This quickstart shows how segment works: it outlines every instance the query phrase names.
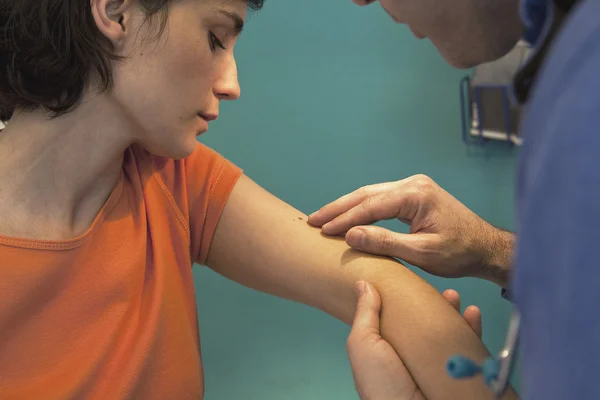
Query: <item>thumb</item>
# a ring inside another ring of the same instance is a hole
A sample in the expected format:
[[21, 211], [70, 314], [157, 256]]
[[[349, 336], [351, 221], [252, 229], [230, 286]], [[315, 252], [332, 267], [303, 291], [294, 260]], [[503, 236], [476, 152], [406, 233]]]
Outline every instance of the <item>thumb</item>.
[[421, 258], [423, 241], [433, 234], [403, 234], [390, 231], [390, 230], [375, 226], [365, 226], [353, 228], [346, 233], [346, 241], [349, 246], [355, 249], [374, 254], [399, 258], [415, 265], [420, 265], [422, 262]]
[[375, 288], [367, 282], [358, 282], [355, 288], [358, 295], [358, 301], [354, 321], [352, 327], [351, 336], [356, 337], [364, 337], [374, 333], [379, 335], [379, 327], [380, 323], [379, 318], [381, 307], [381, 299]]

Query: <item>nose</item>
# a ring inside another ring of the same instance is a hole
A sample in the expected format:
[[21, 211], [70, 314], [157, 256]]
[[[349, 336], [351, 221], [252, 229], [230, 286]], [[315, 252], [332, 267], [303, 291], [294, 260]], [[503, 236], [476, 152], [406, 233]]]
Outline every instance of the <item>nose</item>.
[[220, 100], [236, 100], [240, 97], [241, 91], [238, 79], [237, 67], [235, 59], [233, 55], [230, 55], [227, 59], [223, 61], [224, 65], [221, 69], [222, 73], [218, 75], [218, 76], [214, 83], [213, 90], [216, 97]]

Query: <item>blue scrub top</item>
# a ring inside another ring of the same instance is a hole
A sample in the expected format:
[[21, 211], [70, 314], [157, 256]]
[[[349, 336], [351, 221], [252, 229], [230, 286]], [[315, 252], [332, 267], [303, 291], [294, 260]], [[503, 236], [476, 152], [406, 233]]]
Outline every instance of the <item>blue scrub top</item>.
[[[511, 296], [522, 314], [521, 339], [521, 359], [523, 374], [523, 398], [527, 400], [600, 400], [600, 341], [600, 0], [582, 0], [570, 13], [561, 31], [555, 39], [530, 94], [521, 126], [524, 141], [519, 165], [517, 211], [517, 230], [518, 238]], [[551, 2], [544, 0], [522, 0], [522, 15], [528, 27], [525, 39], [536, 45], [543, 39], [552, 13]]]

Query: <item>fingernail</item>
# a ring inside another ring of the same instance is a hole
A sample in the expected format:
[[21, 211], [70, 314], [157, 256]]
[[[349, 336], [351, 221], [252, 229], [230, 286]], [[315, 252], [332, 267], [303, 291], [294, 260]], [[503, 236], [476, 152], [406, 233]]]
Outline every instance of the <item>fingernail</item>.
[[360, 248], [364, 247], [365, 243], [366, 237], [365, 233], [361, 230], [351, 230], [346, 237], [346, 240], [347, 244], [351, 246], [351, 247]]
[[323, 225], [322, 224], [321, 230], [322, 228], [323, 233], [327, 235], [327, 234], [331, 233], [330, 227], [331, 229], [331, 225], [332, 227], [331, 223], [327, 223]]
[[365, 291], [366, 285], [364, 281], [359, 281], [355, 286], [355, 291], [357, 295], [357, 296], [361, 296], [364, 292]]

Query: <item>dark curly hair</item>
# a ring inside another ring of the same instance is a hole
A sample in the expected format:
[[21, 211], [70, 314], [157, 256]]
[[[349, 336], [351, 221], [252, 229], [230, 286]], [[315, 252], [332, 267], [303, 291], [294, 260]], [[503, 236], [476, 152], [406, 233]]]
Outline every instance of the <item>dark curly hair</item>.
[[[98, 77], [100, 93], [111, 89], [113, 83], [110, 62], [121, 58], [114, 54], [111, 44], [99, 31], [92, 16], [90, 0], [0, 0], [0, 121], [8, 121], [17, 108], [28, 110], [44, 107], [54, 117], [69, 112], [77, 106], [93, 73]], [[166, 26], [169, 3], [173, 0], [138, 0], [146, 13], [146, 22], [150, 22], [152, 16], [163, 11], [157, 33], [161, 34]], [[261, 9], [265, 0], [248, 0], [248, 7], [255, 10]]]

